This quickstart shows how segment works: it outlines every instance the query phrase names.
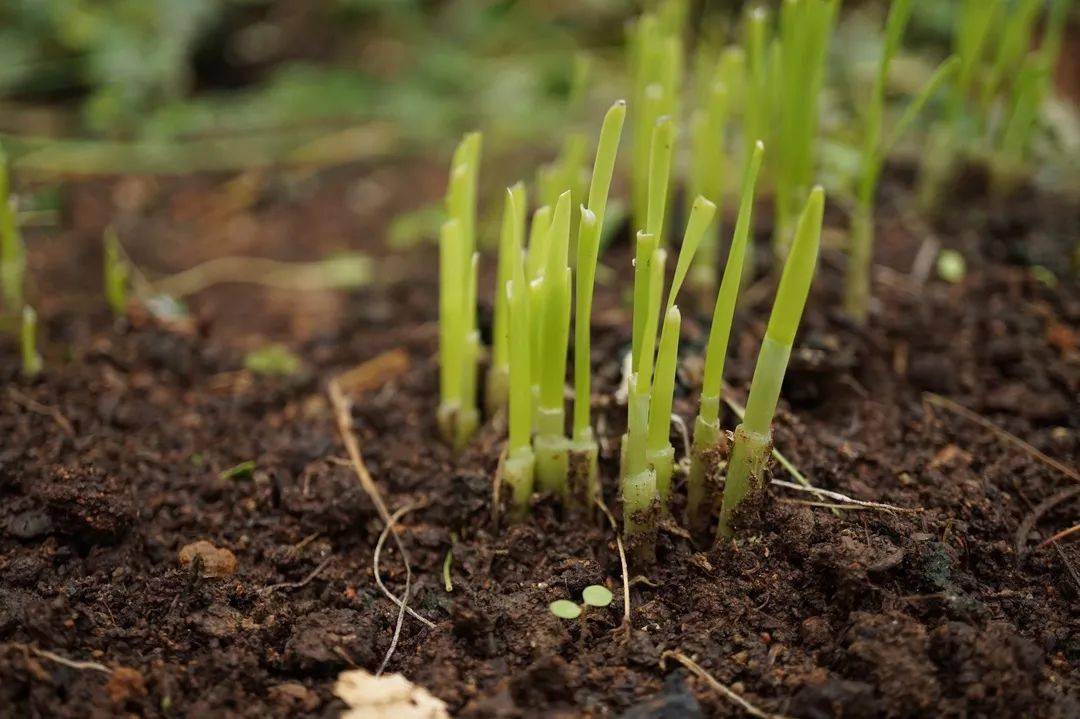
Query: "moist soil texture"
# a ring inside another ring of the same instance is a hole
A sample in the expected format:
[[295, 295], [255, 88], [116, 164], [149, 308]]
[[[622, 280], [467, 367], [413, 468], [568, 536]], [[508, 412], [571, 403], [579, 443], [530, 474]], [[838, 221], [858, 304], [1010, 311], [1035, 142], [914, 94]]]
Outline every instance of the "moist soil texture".
[[[437, 440], [437, 287], [433, 245], [389, 250], [381, 241], [399, 195], [438, 196], [443, 169], [402, 162], [318, 171], [168, 178], [88, 179], [66, 185], [63, 213], [53, 226], [29, 229], [31, 296], [40, 308], [46, 370], [32, 381], [21, 377], [17, 345], [5, 336], [0, 351], [0, 716], [337, 716], [345, 706], [331, 693], [336, 674], [353, 667], [377, 671], [393, 641], [399, 611], [373, 581], [374, 549], [385, 524], [351, 467], [327, 392], [328, 379], [350, 369], [351, 424], [367, 466], [390, 512], [401, 510], [398, 533], [411, 563], [409, 606], [428, 623], [406, 614], [388, 668], [429, 689], [457, 717], [737, 717], [746, 711], [666, 651], [693, 659], [718, 682], [764, 712], [800, 717], [1080, 717], [1080, 545], [1075, 534], [1047, 542], [1080, 518], [1080, 293], [1069, 265], [1080, 217], [1076, 201], [1030, 189], [992, 201], [976, 186], [933, 222], [918, 219], [903, 168], [893, 170], [880, 202], [873, 316], [865, 329], [849, 324], [842, 312], [844, 214], [829, 210], [821, 262], [775, 424], [775, 446], [817, 487], [898, 509], [829, 507], [847, 502], [771, 485], [755, 527], [729, 544], [695, 543], [680, 525], [685, 478], [676, 475], [672, 520], [661, 523], [655, 564], [623, 570], [611, 524], [566, 517], [550, 498], [538, 497], [526, 522], [495, 524], [491, 498], [501, 450], [502, 419], [490, 419], [458, 457]], [[167, 323], [136, 307], [122, 320], [108, 316], [99, 281], [101, 231], [112, 223], [137, 266], [160, 275], [226, 253], [310, 260], [343, 248], [367, 252], [379, 266], [374, 283], [354, 293], [301, 293], [236, 285], [215, 286], [189, 299], [190, 318]], [[594, 415], [606, 503], [619, 515], [615, 481], [626, 409], [615, 399], [630, 326], [625, 300], [629, 253], [621, 234], [603, 254], [594, 322]], [[726, 372], [733, 399], [743, 402], [775, 285], [764, 265], [743, 292]], [[692, 427], [708, 318], [688, 295], [675, 412]], [[244, 352], [270, 340], [286, 343], [303, 361], [301, 372], [285, 377], [257, 376], [244, 369]], [[607, 585], [616, 599], [569, 622], [547, 607], [594, 584]], [[968, 269], [959, 283], [946, 283], [925, 262], [927, 242], [961, 251]], [[379, 556], [381, 579], [398, 596], [407, 582], [402, 556], [391, 539]], [[757, 258], [767, 259], [767, 208], [761, 207]], [[679, 459], [686, 453], [678, 423], [671, 432]], [[490, 301], [481, 301], [481, 326], [489, 332]], [[629, 583], [629, 626], [624, 624], [624, 581]], [[793, 480], [774, 464], [772, 479]]]

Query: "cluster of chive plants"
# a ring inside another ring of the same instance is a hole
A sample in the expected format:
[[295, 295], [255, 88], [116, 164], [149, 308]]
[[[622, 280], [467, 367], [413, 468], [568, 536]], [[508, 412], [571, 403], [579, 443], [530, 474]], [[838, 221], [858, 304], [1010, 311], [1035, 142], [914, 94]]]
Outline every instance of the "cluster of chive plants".
[[[599, 493], [598, 447], [590, 422], [590, 316], [599, 240], [627, 104], [620, 101], [609, 109], [601, 129], [586, 203], [580, 206], [574, 274], [569, 261], [573, 189], [560, 192], [553, 207], [542, 205], [533, 214], [525, 245], [525, 191], [520, 182], [506, 191], [500, 240], [495, 303], [496, 336], [488, 388], [506, 385], [508, 439], [501, 471], [514, 517], [525, 515], [535, 490], [555, 495], [569, 508], [588, 509]], [[660, 242], [667, 212], [673, 138], [672, 119], [661, 116], [651, 128], [645, 226], [636, 235], [627, 430], [622, 446], [620, 484], [626, 533], [634, 538], [635, 551], [648, 558], [657, 521], [669, 508], [676, 455], [669, 438], [681, 323], [677, 297], [716, 212], [716, 204], [701, 195], [693, 202], [664, 304], [667, 249]], [[814, 271], [822, 217], [823, 191], [816, 189], [804, 208], [781, 280], [776, 305], [751, 393], [746, 429], [738, 428], [732, 457], [741, 461], [746, 471], [734, 472], [718, 531], [729, 535], [733, 508], [761, 484], [764, 459], [770, 445], [769, 428], [793, 340]], [[475, 166], [462, 172], [459, 158], [475, 157], [479, 138], [470, 134], [455, 153], [446, 223], [441, 238], [441, 312], [452, 321], [442, 332], [443, 393], [438, 422], [448, 442], [459, 448], [477, 424], [475, 413], [466, 426], [459, 421], [465, 408], [475, 412], [475, 395], [463, 396], [459, 387], [476, 385], [456, 373], [476, 370], [475, 306], [462, 304], [462, 298], [475, 302], [476, 258], [469, 245], [468, 263], [457, 226], [461, 217], [474, 216], [476, 207], [461, 207], [455, 196], [467, 182], [475, 186]], [[707, 377], [694, 448], [696, 484], [692, 488], [688, 523], [706, 530], [722, 505], [718, 492], [722, 436], [719, 427], [720, 378], [747, 247], [755, 188], [765, 148], [757, 141], [744, 170], [739, 217], [717, 300], [707, 354]], [[575, 321], [574, 410], [571, 433], [566, 433], [564, 390], [571, 320]], [[462, 346], [470, 355], [466, 366], [459, 357]], [[571, 315], [571, 295], [576, 295], [577, 315]], [[471, 318], [454, 318], [450, 307]]]
[[[698, 416], [694, 423], [688, 467], [685, 522], [693, 534], [730, 537], [743, 521], [739, 509], [760, 493], [771, 444], [770, 425], [816, 264], [824, 209], [824, 190], [811, 186], [815, 170], [820, 97], [839, 0], [784, 0], [775, 18], [759, 5], [746, 10], [737, 43], [726, 45], [699, 38], [691, 93], [684, 93], [683, 41], [689, 12], [686, 0], [668, 0], [630, 25], [628, 44], [631, 103], [616, 103], [604, 118], [590, 176], [585, 168], [591, 137], [580, 132], [567, 135], [557, 160], [539, 171], [533, 211], [523, 183], [508, 188], [504, 202], [494, 303], [494, 338], [485, 394], [489, 416], [506, 411], [509, 438], [501, 471], [515, 516], [524, 515], [536, 490], [557, 496], [570, 508], [588, 508], [599, 494], [598, 449], [590, 418], [590, 320], [597, 261], [616, 156], [625, 121], [628, 128], [633, 266], [631, 347], [627, 359], [627, 430], [622, 442], [619, 480], [625, 530], [647, 556], [658, 519], [670, 512], [675, 452], [670, 440], [672, 407], [682, 319], [677, 299], [685, 281], [712, 312]], [[460, 449], [478, 426], [476, 374], [480, 352], [476, 321], [476, 184], [480, 139], [470, 134], [455, 151], [441, 241], [442, 393], [438, 424], [447, 441]], [[868, 313], [875, 191], [888, 153], [934, 95], [954, 81], [953, 94], [967, 97], [965, 67], [972, 39], [940, 65], [886, 133], [885, 105], [887, 77], [911, 14], [911, 0], [895, 0], [890, 5], [873, 85], [859, 125], [862, 142], [853, 198], [846, 308], [860, 322]], [[742, 424], [729, 434], [721, 425], [723, 367], [740, 288], [753, 262], [751, 232], [755, 195], [771, 193], [778, 290], [757, 363]], [[689, 158], [683, 178], [686, 226], [672, 267], [670, 200], [681, 168], [677, 155], [684, 99], [692, 104], [685, 123]], [[731, 198], [739, 209], [722, 273], [718, 216]], [[1057, 52], [1061, 3], [1055, 0], [1039, 67], [1045, 69]], [[564, 395], [571, 324], [574, 338], [572, 419], [567, 432]], [[998, 57], [1014, 57], [1027, 21], [1007, 33]], [[588, 63], [578, 63], [575, 86], [586, 85]], [[994, 94], [1009, 83], [994, 75]], [[979, 15], [969, 2], [963, 12]]]
[[[1038, 126], [1039, 112], [1052, 87], [1053, 71], [1062, 48], [1071, 0], [958, 0], [954, 24], [953, 49], [958, 65], [949, 100], [949, 120], [935, 135], [934, 151], [925, 153], [921, 181], [920, 200], [931, 209], [939, 202], [941, 184], [951, 173], [956, 159], [965, 155], [986, 159], [998, 183], [1007, 183], [1009, 177], [1020, 169], [1030, 153]], [[1034, 42], [1041, 26], [1041, 42]]]

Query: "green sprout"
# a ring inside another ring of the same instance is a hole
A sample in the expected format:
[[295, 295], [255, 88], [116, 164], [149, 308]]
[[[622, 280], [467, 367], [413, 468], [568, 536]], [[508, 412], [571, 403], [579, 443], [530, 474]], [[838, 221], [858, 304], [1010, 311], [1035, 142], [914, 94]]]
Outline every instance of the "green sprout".
[[[507, 335], [510, 356], [509, 377], [509, 410], [507, 451], [503, 467], [504, 480], [511, 489], [512, 516], [519, 519], [527, 512], [534, 485], [535, 457], [530, 442], [533, 427], [531, 353], [530, 295], [524, 269], [521, 246], [511, 246], [512, 251], [508, 261], [511, 278], [505, 288], [508, 304], [508, 321], [503, 328]], [[510, 192], [511, 203], [517, 203]]]
[[244, 368], [255, 374], [267, 376], [291, 376], [299, 372], [302, 364], [300, 359], [287, 348], [279, 344], [272, 344], [248, 353], [244, 359]]
[[700, 195], [693, 204], [667, 300], [655, 368], [649, 412], [646, 459], [655, 473], [657, 494], [662, 508], [667, 508], [674, 465], [674, 449], [669, 440], [670, 427], [681, 324], [681, 314], [675, 302], [696, 253], [716, 212], [716, 205]]
[[43, 367], [43, 362], [37, 348], [37, 314], [31, 306], [25, 305], [22, 310], [20, 339], [21, 343], [22, 371], [25, 377], [31, 378], [39, 374]]
[[476, 290], [478, 259], [476, 252], [476, 198], [481, 139], [479, 133], [469, 133], [454, 152], [446, 201], [449, 218], [442, 226], [440, 240], [440, 381], [441, 401], [436, 415], [442, 437], [457, 450], [463, 449], [479, 425], [479, 414], [476, 404], [476, 369], [480, 351], [479, 335], [476, 325]]
[[571, 191], [567, 190], [561, 194], [555, 207], [548, 232], [546, 265], [541, 279], [540, 304], [532, 306], [540, 316], [540, 356], [542, 360], [539, 375], [539, 391], [536, 418], [534, 445], [536, 456], [536, 479], [541, 490], [550, 492], [565, 498], [568, 491], [568, 441], [565, 435], [564, 389], [566, 373], [571, 305], [571, 271], [568, 265]]
[[541, 316], [539, 309], [542, 305], [542, 295], [543, 285], [542, 278], [547, 256], [548, 231], [551, 223], [551, 207], [546, 205], [536, 209], [531, 219], [527, 254], [525, 261], [525, 273], [529, 286], [529, 306], [535, 310], [530, 313], [531, 378], [530, 383], [534, 399], [533, 406], [534, 413], [538, 408], [540, 381], [540, 373], [542, 365], [541, 342]]
[[601, 608], [609, 606], [613, 600], [613, 595], [611, 591], [602, 585], [590, 585], [585, 588], [582, 593], [582, 598], [584, 603], [589, 606], [597, 608]]
[[885, 90], [890, 65], [901, 44], [903, 34], [911, 13], [911, 0], [893, 0], [886, 23], [885, 39], [868, 108], [850, 242], [845, 307], [850, 316], [858, 322], [865, 323], [869, 312], [870, 292], [870, 276], [874, 238], [874, 205], [877, 188], [884, 160], [902, 135], [915, 120], [928, 100], [961, 66], [960, 58], [950, 58], [940, 65], [929, 80], [907, 107], [889, 137], [883, 139], [882, 129], [884, 112]]
[[[655, 248], [649, 261], [647, 277], [635, 277], [635, 282], [645, 282], [647, 296], [641, 310], [644, 314], [641, 345], [638, 361], [629, 378], [628, 411], [628, 428], [622, 444], [621, 482], [624, 516], [624, 531], [628, 537], [638, 537], [633, 551], [645, 562], [651, 561], [654, 551], [657, 500], [656, 473], [647, 463], [647, 444], [654, 356], [666, 257], [665, 249]], [[639, 232], [638, 246], [655, 246], [655, 237]]]
[[505, 292], [506, 284], [512, 277], [512, 262], [522, 257], [527, 206], [526, 191], [523, 183], [519, 182], [507, 189], [504, 206], [499, 240], [498, 259], [494, 304], [492, 357], [487, 380], [485, 398], [488, 414], [492, 415], [506, 407], [509, 389], [510, 355], [507, 325], [509, 318], [508, 300]]
[[574, 620], [581, 616], [582, 612], [581, 606], [567, 599], [560, 599], [549, 604], [549, 609], [556, 617], [567, 620]]
[[218, 477], [223, 480], [234, 479], [245, 479], [251, 477], [257, 467], [255, 460], [246, 460], [220, 472]]
[[11, 192], [7, 158], [0, 147], [0, 284], [6, 309], [13, 317], [23, 305], [26, 252], [18, 225], [14, 203]]
[[591, 506], [591, 499], [599, 494], [598, 461], [598, 446], [590, 424], [591, 380], [591, 342], [590, 323], [597, 262], [611, 180], [626, 110], [626, 103], [620, 100], [609, 109], [602, 125], [589, 192], [588, 206], [581, 208], [577, 247], [575, 303], [574, 385], [573, 425], [569, 461], [569, 480], [571, 496], [577, 504]]
[[127, 296], [130, 268], [122, 256], [118, 238], [114, 228], [110, 227], [105, 230], [103, 237], [103, 272], [104, 290], [107, 302], [115, 317], [123, 317], [127, 310]]
[[717, 295], [705, 357], [705, 364], [699, 413], [695, 422], [688, 485], [687, 522], [692, 532], [702, 533], [707, 527], [719, 482], [720, 463], [723, 452], [719, 413], [722, 397], [722, 379], [728, 344], [746, 256], [751, 225], [756, 183], [763, 159], [764, 145], [759, 140], [755, 145], [744, 172], [738, 216], [721, 284]]
[[[583, 604], [588, 607], [601, 608], [609, 606], [614, 598], [612, 592], [602, 585], [590, 585], [583, 590], [582, 595]], [[549, 611], [557, 617], [570, 621], [577, 619], [583, 614], [583, 606], [566, 599], [560, 599], [549, 604]]]
[[813, 172], [813, 151], [817, 134], [820, 97], [824, 79], [827, 48], [840, 0], [783, 0], [779, 18], [779, 66], [772, 71], [776, 74], [778, 104], [773, 110], [777, 133], [777, 152], [771, 156], [776, 164], [774, 244], [778, 257], [783, 257], [787, 240], [796, 209], [808, 192]]
[[764, 489], [764, 472], [771, 448], [771, 426], [791, 351], [815, 271], [819, 247], [824, 206], [824, 190], [819, 186], [812, 191], [797, 224], [793, 242], [781, 276], [773, 307], [752, 380], [743, 421], [736, 429], [724, 489], [718, 532], [718, 537], [729, 538], [739, 524], [740, 504], [759, 498]]
[[944, 280], [952, 284], [957, 284], [963, 281], [967, 273], [966, 263], [962, 254], [953, 249], [943, 249], [939, 254], [936, 263], [937, 274]]

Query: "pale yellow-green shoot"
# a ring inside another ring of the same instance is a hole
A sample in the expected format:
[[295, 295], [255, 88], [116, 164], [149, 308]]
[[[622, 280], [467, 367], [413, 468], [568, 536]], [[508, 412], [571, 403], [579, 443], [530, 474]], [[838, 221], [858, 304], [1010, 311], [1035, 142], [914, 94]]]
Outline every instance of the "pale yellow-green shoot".
[[564, 392], [568, 349], [571, 303], [571, 271], [568, 264], [571, 192], [566, 190], [559, 198], [553, 213], [549, 233], [547, 260], [542, 283], [542, 305], [536, 309], [541, 315], [539, 390], [534, 447], [536, 455], [536, 478], [540, 489], [565, 498], [567, 493], [568, 443], [564, 428]]
[[507, 282], [511, 280], [513, 263], [522, 261], [524, 240], [526, 205], [526, 196], [524, 184], [520, 181], [506, 190], [499, 241], [493, 323], [493, 344], [485, 397], [487, 411], [491, 416], [507, 406], [510, 356], [509, 345], [509, 334], [506, 326], [509, 321], [509, 304], [505, 290]]
[[512, 260], [510, 270], [513, 278], [504, 286], [508, 301], [509, 319], [505, 328], [510, 352], [508, 440], [503, 470], [504, 478], [511, 491], [512, 516], [519, 518], [527, 512], [534, 485], [535, 457], [531, 446], [532, 422], [533, 418], [530, 361], [530, 342], [531, 330], [528, 286], [520, 254]]
[[37, 348], [37, 315], [34, 309], [27, 304], [22, 310], [20, 339], [21, 343], [22, 371], [24, 375], [29, 378], [35, 376], [41, 372], [43, 363]]
[[784, 266], [772, 311], [753, 376], [743, 421], [736, 429], [724, 489], [718, 532], [718, 537], [731, 537], [737, 525], [740, 505], [749, 498], [759, 499], [764, 489], [764, 472], [772, 443], [771, 426], [791, 351], [815, 271], [819, 248], [824, 206], [824, 190], [817, 186], [811, 193], [797, 224], [794, 240]]
[[716, 300], [706, 349], [704, 374], [699, 413], [695, 422], [688, 485], [687, 522], [692, 533], [699, 534], [707, 529], [719, 483], [720, 466], [723, 458], [722, 434], [719, 418], [723, 372], [730, 334], [748, 247], [757, 179], [763, 159], [764, 145], [758, 141], [744, 171], [738, 216], [723, 276]]

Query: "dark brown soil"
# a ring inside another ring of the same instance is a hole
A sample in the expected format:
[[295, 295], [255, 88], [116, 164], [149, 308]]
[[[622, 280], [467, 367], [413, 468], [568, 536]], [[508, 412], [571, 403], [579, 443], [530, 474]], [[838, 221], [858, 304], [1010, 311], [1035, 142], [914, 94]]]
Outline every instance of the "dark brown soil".
[[[780, 490], [769, 495], [761, 533], [725, 547], [694, 546], [674, 524], [660, 534], [656, 566], [631, 568], [631, 633], [622, 632], [621, 568], [611, 528], [561, 521], [554, 505], [539, 500], [528, 523], [494, 528], [489, 507], [500, 439], [490, 423], [459, 459], [434, 439], [436, 291], [431, 247], [393, 256], [377, 244], [401, 186], [433, 198], [441, 187], [441, 169], [382, 165], [298, 176], [245, 176], [253, 191], [222, 177], [85, 183], [71, 186], [61, 227], [30, 232], [31, 264], [48, 340], [46, 373], [34, 382], [20, 378], [16, 348], [4, 338], [0, 364], [0, 716], [336, 716], [342, 706], [330, 693], [335, 674], [354, 665], [375, 671], [390, 643], [397, 611], [372, 580], [373, 548], [384, 525], [348, 465], [324, 389], [329, 376], [400, 348], [410, 364], [358, 398], [352, 415], [366, 461], [391, 510], [412, 505], [401, 524], [415, 574], [411, 604], [435, 629], [407, 617], [390, 668], [429, 688], [462, 717], [620, 716], [647, 717], [741, 716], [738, 708], [661, 652], [681, 651], [761, 709], [801, 717], [1075, 717], [1080, 715], [1080, 542], [1040, 543], [1080, 517], [1076, 481], [959, 415], [924, 400], [923, 391], [939, 393], [973, 410], [1071, 468], [1080, 464], [1080, 294], [1065, 270], [1080, 215], [1074, 202], [1030, 194], [1005, 203], [975, 197], [937, 225], [941, 242], [964, 251], [970, 270], [963, 284], [913, 283], [908, 273], [925, 231], [900, 218], [908, 196], [895, 183], [883, 198], [876, 311], [869, 331], [849, 326], [839, 312], [842, 254], [827, 248], [786, 386], [775, 442], [817, 486], [919, 512], [844, 511], [808, 506], [809, 495]], [[218, 254], [255, 253], [298, 260], [345, 247], [366, 250], [408, 269], [407, 276], [353, 295], [295, 295], [226, 286], [206, 292], [192, 303], [198, 322], [182, 332], [141, 317], [111, 323], [96, 285], [100, 230], [115, 221], [132, 256], [146, 268], [177, 269]], [[624, 410], [610, 400], [628, 327], [617, 283], [602, 288], [597, 312], [596, 409], [606, 501], [616, 507], [614, 480]], [[766, 278], [747, 289], [727, 374], [739, 399], [748, 381], [772, 290]], [[268, 338], [288, 340], [307, 362], [302, 376], [273, 381], [241, 371], [243, 351]], [[705, 324], [689, 320], [676, 409], [691, 423]], [[615, 603], [568, 623], [549, 614], [547, 604], [598, 582], [614, 590]], [[179, 549], [202, 539], [234, 554], [236, 572], [214, 579], [205, 561], [180, 564]], [[382, 560], [383, 577], [400, 594], [405, 570], [390, 542]], [[1056, 289], [1043, 285], [1025, 265], [1046, 265], [1062, 278]], [[831, 216], [829, 241], [837, 247], [845, 218]], [[627, 252], [617, 244], [605, 263], [621, 268]], [[252, 473], [221, 474], [247, 459], [256, 462]], [[378, 186], [383, 194], [366, 204], [356, 198]], [[441, 574], [449, 550], [451, 592]], [[56, 656], [106, 669], [57, 662]]]

